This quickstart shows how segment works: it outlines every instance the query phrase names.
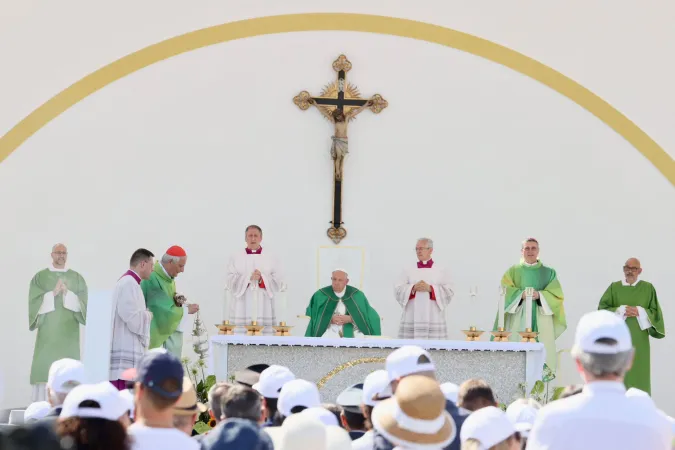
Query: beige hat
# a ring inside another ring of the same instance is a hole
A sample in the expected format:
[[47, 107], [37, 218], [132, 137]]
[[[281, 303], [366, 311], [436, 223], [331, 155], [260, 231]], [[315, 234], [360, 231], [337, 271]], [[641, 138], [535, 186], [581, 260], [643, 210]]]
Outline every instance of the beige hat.
[[207, 410], [206, 406], [198, 401], [197, 394], [192, 382], [188, 377], [183, 377], [183, 388], [182, 393], [177, 403], [173, 407], [173, 411], [175, 415], [191, 415], [206, 412]]
[[372, 414], [372, 422], [375, 429], [394, 445], [412, 449], [437, 448], [444, 448], [455, 439], [457, 431], [455, 422], [445, 409], [446, 400], [437, 381], [425, 376], [411, 375], [402, 378], [393, 397], [376, 404]]
[[269, 434], [273, 442], [275, 450], [295, 450], [300, 449], [323, 450], [327, 450], [327, 435], [326, 426], [318, 419], [308, 414], [294, 414], [286, 418], [281, 427], [267, 427], [262, 429]]

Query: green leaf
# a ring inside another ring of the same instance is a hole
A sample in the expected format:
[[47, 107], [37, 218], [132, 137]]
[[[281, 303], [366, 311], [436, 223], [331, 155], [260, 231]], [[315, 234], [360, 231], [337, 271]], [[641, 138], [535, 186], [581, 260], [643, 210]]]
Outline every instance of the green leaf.
[[500, 402], [501, 403], [498, 403], [499, 408], [503, 411], [506, 411], [507, 407], [508, 406], [504, 403]]
[[199, 434], [203, 434], [211, 430], [212, 428], [207, 424], [201, 421], [195, 423], [195, 425], [193, 429]]
[[216, 383], [216, 376], [214, 375], [208, 375], [206, 379], [206, 390], [209, 391]]
[[553, 395], [550, 401], [554, 401], [560, 399], [560, 397], [564, 391], [565, 389], [565, 387], [555, 387], [553, 391]]
[[539, 397], [543, 394], [545, 390], [545, 386], [543, 382], [541, 380], [537, 380], [539, 381], [536, 381], [534, 386], [531, 392], [531, 396], [535, 397]]

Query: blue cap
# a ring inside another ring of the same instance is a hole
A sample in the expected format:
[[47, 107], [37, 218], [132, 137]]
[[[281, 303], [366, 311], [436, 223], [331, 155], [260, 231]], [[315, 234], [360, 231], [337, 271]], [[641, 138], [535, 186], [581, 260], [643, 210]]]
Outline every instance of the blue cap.
[[[184, 372], [183, 367], [179, 359], [175, 356], [167, 352], [155, 352], [149, 351], [143, 357], [140, 362], [137, 370], [136, 381], [139, 382], [161, 396], [166, 398], [175, 399], [179, 398], [182, 392]], [[176, 391], [168, 391], [160, 387], [168, 380], [175, 380]]]

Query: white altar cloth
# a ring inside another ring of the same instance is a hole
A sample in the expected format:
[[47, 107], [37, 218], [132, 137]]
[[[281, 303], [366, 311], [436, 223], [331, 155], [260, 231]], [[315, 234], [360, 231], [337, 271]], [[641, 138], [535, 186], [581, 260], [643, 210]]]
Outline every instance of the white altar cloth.
[[[217, 335], [211, 337], [211, 348], [213, 356], [215, 374], [218, 381], [227, 381], [231, 371], [241, 370], [243, 367], [228, 368], [228, 347], [233, 346], [268, 346], [301, 347], [363, 348], [395, 349], [405, 345], [417, 345], [426, 349], [439, 351], [498, 352], [519, 352], [525, 354], [525, 382], [530, 392], [536, 381], [542, 378], [543, 368], [545, 361], [545, 352], [544, 345], [540, 343], [499, 342], [481, 341], [422, 340], [389, 339], [379, 338], [331, 338], [299, 337], [253, 336]], [[257, 361], [261, 363], [266, 361]]]

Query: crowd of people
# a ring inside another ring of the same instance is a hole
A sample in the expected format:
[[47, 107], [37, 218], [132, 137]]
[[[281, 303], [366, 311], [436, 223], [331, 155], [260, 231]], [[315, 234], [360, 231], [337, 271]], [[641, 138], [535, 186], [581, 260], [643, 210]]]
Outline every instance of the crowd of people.
[[[617, 314], [600, 310], [584, 315], [577, 327], [572, 355], [584, 385], [567, 389], [562, 398], [543, 406], [531, 399], [518, 399], [503, 410], [490, 386], [481, 379], [466, 380], [460, 385], [439, 381], [431, 354], [419, 346], [406, 346], [396, 349], [387, 357], [384, 370], [376, 370], [343, 391], [333, 403], [325, 403], [316, 384], [298, 377], [280, 361], [247, 370], [248, 376], [236, 378], [232, 383], [219, 382], [210, 389], [207, 406], [200, 403], [179, 359], [165, 349], [148, 350], [131, 374], [127, 389], [120, 390], [109, 381], [87, 385], [82, 363], [71, 359], [58, 360], [50, 366], [47, 385], [48, 401], [32, 404], [25, 412], [26, 423], [0, 435], [0, 449], [60, 449], [117, 450], [182, 449], [332, 450], [447, 449], [477, 450], [562, 449], [664, 450], [672, 448], [674, 420], [661, 411], [646, 392], [624, 386], [623, 379], [635, 356], [629, 328]], [[193, 428], [199, 414], [208, 410], [214, 428], [203, 434], [196, 434]]]

